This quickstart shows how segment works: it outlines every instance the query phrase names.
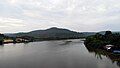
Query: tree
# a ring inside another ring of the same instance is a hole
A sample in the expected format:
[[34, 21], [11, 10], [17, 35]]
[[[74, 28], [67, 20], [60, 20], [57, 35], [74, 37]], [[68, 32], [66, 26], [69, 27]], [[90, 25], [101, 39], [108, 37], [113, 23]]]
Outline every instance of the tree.
[[105, 37], [106, 36], [112, 35], [112, 32], [110, 31], [106, 31], [105, 33]]
[[4, 41], [4, 34], [0, 34], [0, 45], [2, 45]]

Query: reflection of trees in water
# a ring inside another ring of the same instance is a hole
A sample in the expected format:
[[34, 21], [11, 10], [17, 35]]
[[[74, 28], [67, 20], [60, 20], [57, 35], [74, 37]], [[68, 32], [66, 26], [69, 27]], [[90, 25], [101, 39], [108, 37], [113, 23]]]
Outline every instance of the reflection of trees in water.
[[0, 49], [2, 49], [4, 46], [5, 45], [0, 45]]
[[108, 58], [113, 62], [111, 63], [116, 63], [120, 68], [120, 54], [118, 55], [119, 54], [114, 54], [101, 49], [97, 49], [90, 47], [86, 46], [87, 50], [91, 53], [95, 53], [95, 57], [98, 59], [101, 59], [102, 61], [102, 56], [104, 56]]
[[117, 61], [117, 64], [120, 68], [120, 61]]
[[65, 42], [59, 45], [67, 45], [73, 41], [63, 41]]

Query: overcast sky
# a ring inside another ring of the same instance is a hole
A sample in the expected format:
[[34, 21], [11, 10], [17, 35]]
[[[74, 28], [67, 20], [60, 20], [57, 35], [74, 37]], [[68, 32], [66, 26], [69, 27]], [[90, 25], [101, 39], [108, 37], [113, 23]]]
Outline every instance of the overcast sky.
[[79, 32], [86, 31], [99, 31], [110, 30], [119, 31], [120, 29], [120, 0], [0, 0], [0, 32], [3, 33], [18, 32], [33, 31], [31, 30], [46, 29], [52, 27], [56, 27], [65, 28], [76, 31], [81, 31]]

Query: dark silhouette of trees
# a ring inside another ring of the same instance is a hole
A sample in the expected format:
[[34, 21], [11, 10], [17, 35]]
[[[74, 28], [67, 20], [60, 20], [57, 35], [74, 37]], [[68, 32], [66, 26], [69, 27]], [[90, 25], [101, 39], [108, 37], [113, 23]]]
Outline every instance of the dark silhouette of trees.
[[106, 31], [105, 33], [105, 37], [106, 36], [112, 35], [112, 32], [110, 31]]
[[106, 45], [109, 44], [113, 45], [117, 48], [120, 48], [120, 44], [119, 46], [120, 42], [120, 34], [118, 33], [112, 34], [112, 32], [110, 31], [106, 31], [105, 34], [106, 35], [104, 35], [97, 33], [95, 35], [89, 36], [86, 38], [85, 45], [91, 46], [95, 48], [101, 48]]
[[4, 41], [4, 34], [0, 34], [0, 45], [2, 45]]

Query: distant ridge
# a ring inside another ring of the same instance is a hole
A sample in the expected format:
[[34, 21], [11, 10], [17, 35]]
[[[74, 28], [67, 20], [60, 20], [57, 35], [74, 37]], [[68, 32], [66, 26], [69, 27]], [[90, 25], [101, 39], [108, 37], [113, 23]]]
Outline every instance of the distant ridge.
[[[11, 34], [12, 33], [7, 34], [3, 34], [6, 36], [13, 37], [19, 37], [28, 36], [34, 38], [36, 40], [42, 40], [40, 39], [44, 40], [42, 39], [46, 40], [44, 39], [48, 40], [51, 39], [49, 40], [54, 39], [71, 39], [84, 38], [88, 36], [95, 35], [97, 33], [103, 34], [104, 36], [105, 32], [106, 31], [94, 32], [77, 32], [62, 28], [53, 27], [48, 29], [42, 30], [36, 30], [29, 32], [27, 32], [23, 33], [23, 32]], [[119, 31], [117, 32], [118, 31], [113, 31], [113, 33], [120, 33]]]
[[44, 30], [37, 30], [29, 32], [23, 33], [7, 34], [5, 35], [11, 37], [16, 37], [29, 36], [35, 38], [37, 40], [46, 40], [59, 39], [75, 39], [84, 37], [84, 34], [82, 33], [77, 32], [66, 29], [54, 27]]

